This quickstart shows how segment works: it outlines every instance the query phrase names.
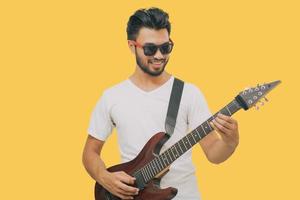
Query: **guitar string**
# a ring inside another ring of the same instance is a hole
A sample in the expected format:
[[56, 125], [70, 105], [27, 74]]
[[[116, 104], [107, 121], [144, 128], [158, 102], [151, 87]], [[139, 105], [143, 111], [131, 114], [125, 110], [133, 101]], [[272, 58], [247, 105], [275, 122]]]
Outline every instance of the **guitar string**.
[[[186, 151], [182, 153], [178, 154], [177, 147], [176, 149], [176, 144], [180, 146], [179, 142], [189, 135], [191, 135], [192, 139], [195, 140], [193, 136], [193, 132], [196, 130], [198, 133], [197, 129], [199, 126], [198, 127], [186, 134], [186, 135], [169, 147], [166, 150], [150, 161], [143, 167], [137, 170], [135, 173], [140, 173], [143, 175], [145, 174], [141, 171], [145, 168], [146, 173], [150, 171], [150, 175], [148, 179], [150, 178], [150, 180], [158, 174], [167, 168], [169, 165], [182, 155], [186, 152], [198, 142], [195, 141], [193, 145], [189, 143], [191, 145], [190, 146], [187, 150], [185, 145], [181, 147], [185, 147]], [[234, 113], [241, 108], [239, 107], [234, 98], [234, 100], [232, 101], [216, 113], [210, 117], [206, 120], [200, 125], [206, 135], [213, 131], [214, 129], [210, 126], [209, 122], [215, 118], [214, 116], [216, 115], [223, 110], [226, 110], [231, 117], [233, 113]], [[155, 161], [157, 161], [163, 166], [164, 166], [161, 161], [162, 159], [159, 158], [160, 156], [166, 152], [166, 151], [170, 151], [173, 155], [174, 159], [170, 156], [171, 160], [170, 164], [161, 170], [159, 167], [160, 166], [155, 164]], [[211, 130], [207, 134], [206, 132], [202, 125], [203, 123], [207, 123], [207, 124]], [[233, 109], [237, 110], [232, 112], [231, 112], [229, 108], [233, 106], [237, 107]], [[172, 149], [174, 149], [174, 147], [177, 152], [177, 158], [173, 153]], [[199, 142], [203, 137], [197, 133], [197, 134], [200, 139]], [[175, 126], [175, 127], [176, 132], [179, 128]], [[158, 173], [154, 171], [156, 170], [154, 169], [158, 169]], [[148, 165], [149, 171], [148, 171], [146, 167], [147, 167]], [[189, 142], [190, 142], [189, 138], [188, 141]], [[183, 140], [182, 143], [184, 144]], [[145, 179], [144, 175], [143, 178]], [[154, 176], [152, 174], [153, 172]], [[152, 178], [150, 177], [153, 176]]]

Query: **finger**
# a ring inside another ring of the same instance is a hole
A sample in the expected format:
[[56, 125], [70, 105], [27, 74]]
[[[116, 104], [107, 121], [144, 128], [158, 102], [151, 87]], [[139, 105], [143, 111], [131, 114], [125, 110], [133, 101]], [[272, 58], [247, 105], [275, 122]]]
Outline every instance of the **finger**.
[[121, 188], [118, 189], [120, 189], [120, 193], [124, 195], [131, 196], [139, 195], [138, 194], [138, 192], [130, 192], [126, 191]]
[[133, 195], [137, 193], [138, 193], [139, 189], [131, 186], [129, 186], [121, 182], [119, 182], [118, 187], [122, 190], [127, 194]]
[[230, 130], [225, 127], [221, 124], [219, 123], [215, 120], [212, 121], [215, 126], [216, 127], [218, 132], [220, 132], [224, 134], [226, 134], [230, 133]]
[[136, 179], [134, 178], [136, 177], [132, 177], [123, 171], [120, 173], [120, 177], [119, 177], [122, 182], [133, 185]]
[[237, 123], [235, 122], [237, 121], [232, 118], [228, 116], [221, 113], [217, 113], [219, 114], [217, 116], [222, 119], [228, 122], [229, 123]]
[[221, 131], [212, 123], [214, 122], [210, 122], [211, 127], [217, 132], [220, 133]]
[[116, 193], [118, 194], [114, 194], [119, 197], [123, 200], [124, 199], [133, 199], [133, 197], [128, 195], [125, 195], [121, 193]]
[[116, 188], [116, 190], [115, 191], [117, 196], [122, 196], [122, 199], [133, 199], [133, 196], [136, 194], [129, 193], [125, 191], [120, 188]]
[[215, 119], [218, 123], [222, 125], [228, 129], [233, 129], [232, 123], [231, 125], [228, 121], [226, 121], [223, 119], [219, 117], [215, 118]]

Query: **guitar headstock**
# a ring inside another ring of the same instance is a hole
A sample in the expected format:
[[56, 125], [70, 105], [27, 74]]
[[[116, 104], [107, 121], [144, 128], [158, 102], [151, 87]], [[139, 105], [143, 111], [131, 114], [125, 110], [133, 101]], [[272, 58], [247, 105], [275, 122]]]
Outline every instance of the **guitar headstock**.
[[[268, 93], [273, 89], [279, 84], [282, 82], [279, 80], [273, 82], [267, 83], [246, 89], [238, 94], [239, 95], [235, 97], [237, 101], [244, 110], [246, 110], [254, 106], [259, 102], [263, 105], [263, 101], [262, 103], [261, 100], [264, 99], [267, 101], [268, 101], [265, 96]], [[257, 109], [259, 108], [256, 105]]]

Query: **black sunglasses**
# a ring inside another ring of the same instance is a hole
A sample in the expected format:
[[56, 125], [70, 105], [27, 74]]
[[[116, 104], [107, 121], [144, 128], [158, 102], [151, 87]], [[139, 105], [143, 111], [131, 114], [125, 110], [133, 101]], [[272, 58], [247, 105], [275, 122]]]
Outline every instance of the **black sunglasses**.
[[135, 41], [132, 41], [136, 47], [143, 48], [144, 52], [144, 55], [149, 56], [154, 56], [158, 49], [160, 50], [161, 54], [165, 55], [171, 53], [172, 50], [174, 45], [173, 41], [170, 38], [170, 41], [162, 44], [161, 45], [149, 44], [142, 45]]

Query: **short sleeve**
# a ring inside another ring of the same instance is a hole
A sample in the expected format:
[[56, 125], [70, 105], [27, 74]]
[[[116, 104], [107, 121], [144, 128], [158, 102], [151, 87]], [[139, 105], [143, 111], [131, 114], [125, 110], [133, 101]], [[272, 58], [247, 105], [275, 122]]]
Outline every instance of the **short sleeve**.
[[188, 114], [188, 128], [189, 130], [193, 130], [203, 123], [205, 121], [211, 117], [212, 115], [208, 107], [207, 103], [203, 94], [202, 93], [196, 86], [192, 85], [191, 86], [191, 91], [190, 95], [191, 95]]
[[90, 135], [100, 140], [105, 141], [112, 132], [113, 126], [113, 125], [109, 111], [110, 110], [109, 105], [107, 101], [107, 97], [105, 93], [103, 93], [103, 94], [98, 101], [92, 112], [88, 129], [89, 136]]

